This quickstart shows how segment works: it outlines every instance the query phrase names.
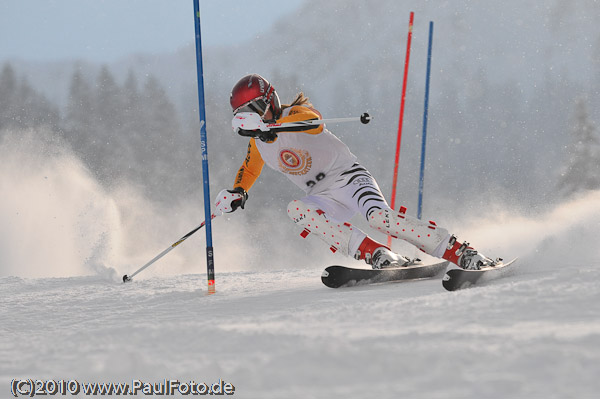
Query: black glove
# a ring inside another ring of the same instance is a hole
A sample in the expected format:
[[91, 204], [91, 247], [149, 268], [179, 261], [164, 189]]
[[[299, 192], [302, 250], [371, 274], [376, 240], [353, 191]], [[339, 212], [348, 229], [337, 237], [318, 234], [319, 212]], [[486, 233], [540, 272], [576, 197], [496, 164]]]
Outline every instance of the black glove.
[[243, 209], [248, 196], [247, 192], [243, 188], [239, 187], [231, 190], [224, 189], [219, 193], [215, 202], [215, 211], [223, 213], [229, 213], [233, 212], [240, 207]]
[[242, 188], [241, 187], [237, 187], [232, 190], [226, 190], [232, 193], [236, 193], [241, 194], [242, 198], [235, 200], [231, 203], [232, 212], [234, 211], [239, 207], [243, 208], [244, 210], [245, 203], [248, 198], [248, 195], [246, 191]]
[[254, 130], [250, 130], [238, 129], [238, 134], [242, 136], [247, 137], [257, 138], [264, 142], [270, 142], [274, 141], [277, 137], [277, 135], [275, 132], [269, 131]]

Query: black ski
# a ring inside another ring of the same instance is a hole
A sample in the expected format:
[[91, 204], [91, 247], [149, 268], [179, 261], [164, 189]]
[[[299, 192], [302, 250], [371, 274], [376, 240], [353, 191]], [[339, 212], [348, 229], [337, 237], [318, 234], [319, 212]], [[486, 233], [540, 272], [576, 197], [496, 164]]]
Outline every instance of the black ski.
[[477, 270], [451, 269], [447, 271], [442, 281], [443, 287], [449, 291], [453, 291], [467, 288], [473, 285], [482, 283], [504, 277], [512, 273], [514, 269], [516, 258], [509, 262], [500, 264], [494, 267], [488, 267]]
[[324, 271], [321, 277], [323, 283], [330, 288], [335, 288], [371, 284], [395, 281], [421, 279], [435, 277], [445, 270], [448, 264], [447, 260], [442, 262], [429, 265], [417, 265], [405, 267], [382, 269], [360, 269], [336, 265], [327, 267]]

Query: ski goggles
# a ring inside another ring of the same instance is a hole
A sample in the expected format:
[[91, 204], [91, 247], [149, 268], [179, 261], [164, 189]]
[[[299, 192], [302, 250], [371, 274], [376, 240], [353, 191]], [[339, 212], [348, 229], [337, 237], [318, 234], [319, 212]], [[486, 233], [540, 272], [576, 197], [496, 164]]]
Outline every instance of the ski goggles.
[[234, 115], [240, 112], [253, 112], [259, 114], [263, 118], [272, 105], [274, 107], [273, 112], [276, 113], [280, 106], [280, 102], [279, 97], [276, 91], [270, 86], [269, 86], [264, 96], [258, 97], [247, 102], [241, 105], [233, 111]]
[[234, 115], [240, 112], [251, 112], [256, 113], [262, 117], [266, 114], [269, 108], [270, 104], [266, 101], [265, 97], [259, 97], [241, 105], [241, 106], [234, 110]]

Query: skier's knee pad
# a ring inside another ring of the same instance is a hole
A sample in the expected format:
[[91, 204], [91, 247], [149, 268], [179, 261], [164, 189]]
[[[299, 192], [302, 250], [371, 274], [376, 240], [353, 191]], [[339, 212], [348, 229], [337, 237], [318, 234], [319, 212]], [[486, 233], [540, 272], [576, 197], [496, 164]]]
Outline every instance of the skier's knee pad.
[[340, 223], [328, 219], [325, 213], [317, 207], [311, 204], [307, 204], [300, 200], [294, 200], [288, 204], [288, 215], [295, 223], [304, 228], [300, 235], [305, 238], [312, 233], [328, 244], [332, 252], [339, 250], [345, 254], [349, 254], [349, 244], [355, 229], [350, 223]]
[[384, 209], [372, 212], [368, 219], [371, 227], [386, 234], [406, 241], [412, 244], [425, 253], [436, 256], [441, 245], [446, 243], [449, 236], [447, 229], [438, 227], [433, 221], [425, 222], [405, 214], [406, 208], [401, 208], [400, 212]]

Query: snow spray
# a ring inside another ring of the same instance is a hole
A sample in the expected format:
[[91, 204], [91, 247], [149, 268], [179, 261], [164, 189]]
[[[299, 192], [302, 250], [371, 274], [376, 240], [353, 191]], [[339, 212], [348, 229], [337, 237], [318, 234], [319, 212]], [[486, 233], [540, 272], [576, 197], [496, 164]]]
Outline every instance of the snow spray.
[[43, 131], [7, 132], [0, 141], [0, 253], [0, 276], [50, 277], [97, 274], [109, 277], [115, 271], [101, 265], [107, 248], [115, 244], [119, 215], [114, 201], [109, 197], [77, 158]]
[[[458, 234], [470, 240], [471, 244], [489, 256], [502, 256], [506, 259], [520, 258], [519, 263], [542, 268], [549, 264], [568, 264], [570, 259], [575, 259], [579, 262], [596, 262], [600, 254], [600, 228], [600, 190], [582, 193], [558, 204], [553, 208], [543, 213], [532, 215], [521, 215], [508, 209], [495, 209], [489, 208], [487, 214], [492, 216], [484, 218], [474, 217], [461, 225]], [[561, 262], [556, 261], [563, 258]]]
[[[14, 276], [31, 278], [46, 277], [96, 276], [121, 283], [121, 274], [130, 272], [148, 260], [194, 223], [202, 220], [201, 204], [196, 196], [174, 202], [168, 208], [150, 200], [133, 185], [126, 182], [114, 182], [109, 190], [102, 186], [79, 158], [68, 147], [49, 132], [38, 129], [34, 131], [0, 132], [0, 276]], [[204, 249], [191, 239], [144, 274], [143, 278], [166, 274], [205, 273], [203, 262]], [[244, 221], [224, 221], [218, 230], [221, 241], [228, 247], [227, 258], [256, 255], [251, 241], [240, 227]], [[253, 268], [253, 261], [233, 262], [223, 269], [228, 271]]]

